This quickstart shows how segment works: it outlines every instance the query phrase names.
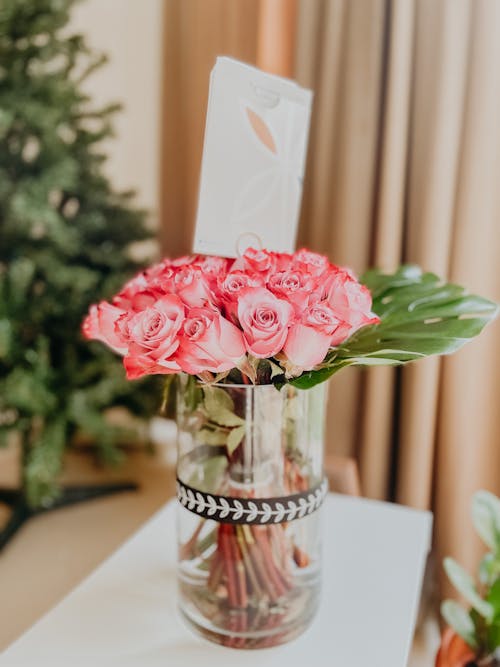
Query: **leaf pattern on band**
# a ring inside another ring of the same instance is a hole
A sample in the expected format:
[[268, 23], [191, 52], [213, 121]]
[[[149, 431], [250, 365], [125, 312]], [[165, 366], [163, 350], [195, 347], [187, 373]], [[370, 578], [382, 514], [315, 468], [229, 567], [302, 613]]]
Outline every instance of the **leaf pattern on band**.
[[204, 518], [232, 524], [255, 524], [259, 525], [288, 522], [305, 517], [319, 509], [328, 491], [328, 482], [325, 476], [319, 484], [305, 492], [281, 497], [245, 499], [206, 493], [184, 484], [181, 480], [177, 479], [177, 498], [183, 507]]

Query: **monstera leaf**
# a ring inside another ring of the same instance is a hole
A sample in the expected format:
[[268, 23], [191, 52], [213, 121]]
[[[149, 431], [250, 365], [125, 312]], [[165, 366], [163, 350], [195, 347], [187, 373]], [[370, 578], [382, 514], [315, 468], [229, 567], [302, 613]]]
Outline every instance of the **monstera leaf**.
[[425, 273], [417, 266], [408, 265], [400, 267], [394, 274], [385, 274], [377, 270], [368, 271], [360, 280], [371, 290], [373, 301], [372, 309], [381, 318], [379, 324], [362, 328], [341, 345], [330, 351], [320, 369], [305, 373], [291, 382], [295, 386], [306, 389], [325, 380], [344, 367], [352, 365], [398, 365], [432, 355], [450, 354], [456, 351], [468, 341], [479, 334], [488, 322], [496, 316], [499, 307], [494, 303], [481, 297], [469, 294], [460, 286], [443, 282], [435, 274]]

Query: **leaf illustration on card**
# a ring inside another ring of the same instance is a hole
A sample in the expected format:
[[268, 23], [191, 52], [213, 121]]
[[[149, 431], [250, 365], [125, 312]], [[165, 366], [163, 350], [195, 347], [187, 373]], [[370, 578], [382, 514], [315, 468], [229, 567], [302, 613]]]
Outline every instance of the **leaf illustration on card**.
[[231, 224], [247, 224], [249, 220], [253, 220], [252, 231], [259, 231], [261, 225], [257, 224], [260, 216], [276, 195], [280, 177], [280, 172], [274, 167], [259, 172], [252, 177], [248, 181], [234, 199], [234, 205], [231, 220]]
[[269, 128], [265, 121], [254, 111], [248, 107], [244, 107], [251, 126], [256, 136], [262, 144], [274, 154], [277, 154], [276, 144]]

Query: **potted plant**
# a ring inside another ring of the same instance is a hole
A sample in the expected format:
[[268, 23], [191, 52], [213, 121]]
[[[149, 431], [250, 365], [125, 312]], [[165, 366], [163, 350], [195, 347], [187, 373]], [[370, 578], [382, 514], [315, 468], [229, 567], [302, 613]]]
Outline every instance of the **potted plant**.
[[474, 495], [472, 503], [472, 517], [477, 532], [490, 549], [481, 561], [478, 570], [477, 582], [453, 558], [445, 558], [444, 567], [450, 580], [461, 595], [471, 605], [467, 609], [454, 600], [446, 600], [442, 603], [441, 612], [448, 626], [444, 631], [440, 648], [436, 658], [436, 667], [500, 667], [500, 499], [486, 491], [479, 491]]

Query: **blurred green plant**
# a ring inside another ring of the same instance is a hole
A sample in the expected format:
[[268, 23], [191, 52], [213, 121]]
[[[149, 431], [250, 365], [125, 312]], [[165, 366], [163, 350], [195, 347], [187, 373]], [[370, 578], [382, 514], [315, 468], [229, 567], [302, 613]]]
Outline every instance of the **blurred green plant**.
[[474, 495], [472, 503], [472, 516], [476, 530], [490, 550], [481, 560], [478, 570], [478, 583], [452, 558], [444, 559], [444, 568], [451, 582], [457, 590], [470, 605], [469, 610], [454, 600], [446, 600], [442, 603], [441, 612], [446, 622], [472, 649], [481, 665], [497, 664], [493, 661], [497, 658], [500, 646], [500, 499], [486, 491], [479, 491]]
[[121, 458], [117, 443], [134, 435], [105, 421], [104, 409], [121, 404], [137, 415], [151, 415], [158, 390], [148, 390], [148, 382], [127, 383], [120, 359], [102, 346], [82, 341], [80, 323], [90, 304], [110, 296], [140, 267], [130, 254], [131, 244], [149, 239], [144, 213], [132, 205], [133, 192], [115, 193], [103, 171], [105, 157], [98, 145], [112, 135], [111, 118], [118, 106], [94, 109], [81, 87], [86, 78], [105, 63], [105, 57], [93, 53], [80, 35], [68, 34], [67, 22], [74, 0], [2, 0], [0, 7], [0, 443], [5, 443], [13, 430], [22, 436], [22, 489], [26, 503], [33, 508], [51, 505], [58, 493], [57, 479], [65, 449], [80, 430], [92, 438], [102, 459], [111, 463]]

